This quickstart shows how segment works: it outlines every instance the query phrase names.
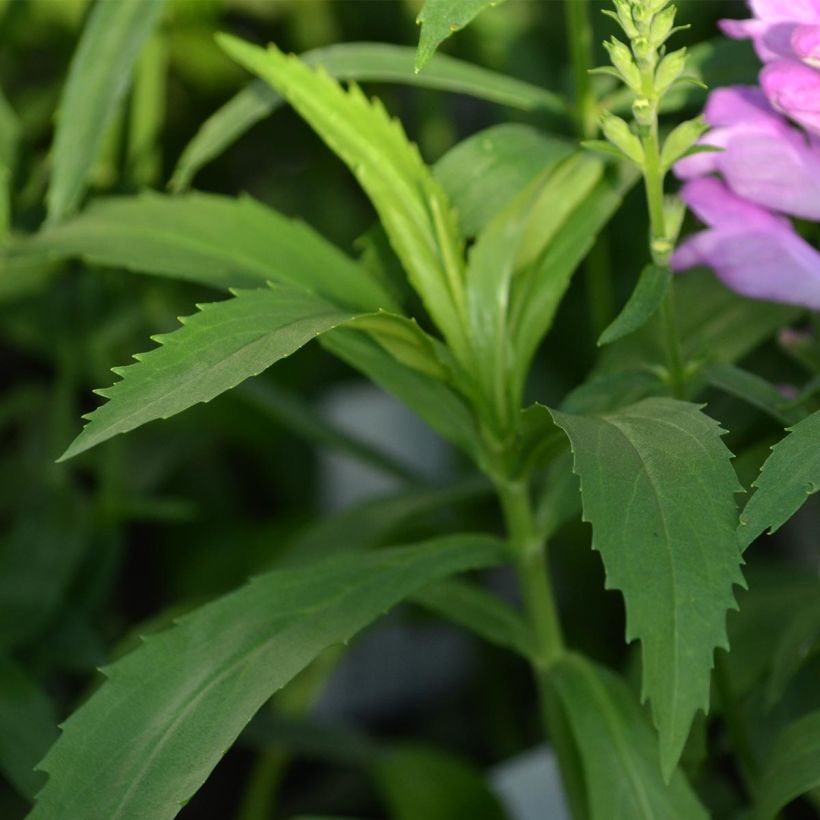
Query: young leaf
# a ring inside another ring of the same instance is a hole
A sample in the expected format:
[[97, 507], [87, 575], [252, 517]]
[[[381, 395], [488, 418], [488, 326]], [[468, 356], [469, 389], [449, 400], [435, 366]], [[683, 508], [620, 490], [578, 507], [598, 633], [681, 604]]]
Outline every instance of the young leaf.
[[394, 605], [426, 585], [458, 572], [489, 566], [501, 560], [501, 544], [485, 537], [464, 535], [315, 564], [303, 569], [276, 571], [253, 579], [246, 587], [186, 614], [170, 629], [148, 637], [140, 648], [103, 670], [108, 680], [66, 721], [62, 735], [40, 766], [50, 775], [29, 820], [63, 820], [67, 818], [173, 818], [202, 783], [257, 710], [326, 648], [346, 641]]
[[[414, 71], [415, 49], [380, 43], [340, 43], [303, 53], [300, 58], [310, 66], [321, 66], [332, 76], [341, 80], [370, 81], [404, 84], [464, 94], [525, 110], [544, 110], [556, 113], [566, 113], [566, 105], [558, 95], [534, 85], [447, 56], [434, 56], [422, 74]], [[183, 151], [168, 187], [177, 192], [187, 189], [196, 173], [209, 162], [221, 154], [255, 124], [271, 114], [284, 103], [284, 99], [262, 80], [253, 80], [205, 121]]]
[[447, 580], [427, 588], [413, 596], [413, 600], [427, 609], [472, 631], [488, 642], [516, 652], [527, 659], [536, 656], [529, 628], [519, 613], [503, 600], [478, 586], [459, 580]]
[[266, 50], [226, 35], [217, 38], [224, 50], [239, 63], [260, 76], [282, 94], [327, 144], [350, 168], [374, 205], [411, 282], [438, 326], [462, 361], [467, 361], [463, 332], [464, 316], [462, 241], [454, 213], [443, 191], [413, 145], [407, 139], [399, 123], [391, 119], [379, 101], [369, 101], [355, 84], [347, 92], [323, 70], [314, 71], [294, 57], [287, 57], [273, 45]]
[[481, 12], [487, 8], [499, 5], [503, 0], [425, 0], [424, 6], [418, 16], [417, 23], [421, 25], [421, 31], [415, 67], [418, 73], [432, 57], [439, 45], [457, 31], [465, 27]]
[[671, 281], [672, 276], [670, 268], [648, 265], [644, 269], [632, 294], [621, 312], [603, 332], [598, 341], [599, 346], [606, 345], [634, 332], [644, 325], [654, 314], [661, 304]]
[[741, 549], [745, 549], [766, 530], [772, 534], [798, 511], [808, 497], [820, 489], [820, 410], [794, 426], [785, 438], [772, 449], [772, 453], [762, 467], [760, 475], [754, 483], [756, 489], [742, 512], [738, 534]]
[[172, 333], [154, 337], [160, 346], [146, 353], [135, 356], [136, 363], [113, 371], [122, 378], [110, 388], [96, 391], [109, 400], [87, 416], [88, 424], [59, 460], [68, 459], [118, 434], [130, 431], [154, 419], [167, 418], [200, 402], [206, 402], [266, 369], [276, 361], [289, 355], [315, 337], [351, 320], [354, 316], [304, 291], [272, 285], [268, 288], [236, 291], [233, 298], [220, 302], [200, 305], [200, 312], [181, 320], [183, 326]]
[[627, 616], [627, 640], [639, 639], [642, 643], [643, 697], [650, 698], [654, 720], [659, 730], [662, 767], [667, 778], [676, 765], [697, 709], [707, 710], [714, 647], [726, 647], [726, 612], [735, 606], [733, 585], [743, 584], [740, 553], [734, 532], [737, 515], [734, 493], [741, 491], [718, 425], [694, 405], [670, 399], [647, 399], [633, 406], [599, 416], [583, 416], [552, 412], [556, 422], [569, 436], [575, 456], [575, 471], [581, 478], [584, 518], [593, 525], [593, 547], [602, 554], [609, 587], [623, 591]]
[[708, 815], [680, 771], [675, 769], [668, 784], [664, 783], [658, 763], [657, 740], [643, 713], [626, 684], [608, 670], [577, 655], [570, 654], [563, 657], [550, 672], [550, 683], [556, 690], [581, 757], [586, 782], [590, 820], [706, 820]]
[[45, 780], [44, 776], [35, 770], [35, 766], [58, 736], [56, 710], [45, 692], [12, 660], [5, 659], [0, 662], [0, 769], [22, 796], [32, 799]]
[[311, 228], [297, 220], [289, 219], [249, 197], [234, 198], [198, 193], [175, 197], [145, 192], [137, 196], [98, 199], [75, 218], [41, 232], [13, 247], [10, 259], [41, 261], [76, 256], [90, 262], [197, 282], [219, 288], [264, 286], [269, 280], [299, 286], [341, 304], [362, 310], [394, 307], [392, 298], [380, 282]]
[[469, 818], [473, 820], [505, 820], [506, 816], [498, 800], [477, 770], [461, 759], [439, 749], [417, 745], [401, 745], [392, 748], [377, 759], [374, 771], [376, 785], [385, 798], [392, 820], [452, 820], [456, 818]]
[[47, 198], [48, 222], [53, 225], [76, 208], [85, 190], [90, 172], [103, 144], [106, 132], [128, 87], [130, 77], [141, 48], [162, 11], [164, 0], [119, 0], [95, 4], [73, 57], [57, 113], [58, 118], [52, 157], [52, 173]]
[[754, 820], [771, 820], [792, 800], [820, 786], [820, 709], [803, 716], [785, 728], [775, 740], [759, 781], [753, 815]]

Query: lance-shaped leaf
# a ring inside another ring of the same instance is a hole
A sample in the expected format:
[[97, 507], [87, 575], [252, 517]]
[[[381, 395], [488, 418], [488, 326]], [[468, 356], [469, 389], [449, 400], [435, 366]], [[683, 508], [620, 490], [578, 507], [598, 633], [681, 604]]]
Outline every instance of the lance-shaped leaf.
[[801, 795], [820, 787], [820, 709], [805, 715], [786, 727], [775, 740], [757, 785], [755, 807], [752, 817], [756, 820], [771, 820], [789, 803]]
[[483, 10], [500, 4], [504, 0], [425, 0], [425, 3], [417, 19], [417, 23], [421, 25], [421, 32], [416, 61], [416, 70], [420, 71], [430, 59], [440, 44], [454, 33], [467, 25]]
[[648, 265], [644, 269], [632, 294], [620, 313], [603, 332], [598, 341], [599, 346], [609, 344], [640, 329], [654, 314], [662, 303], [671, 282], [672, 274], [670, 268], [654, 265]]
[[102, 147], [106, 132], [127, 89], [136, 60], [163, 7], [165, 0], [120, 0], [95, 4], [74, 55], [58, 110], [58, 120], [52, 156], [52, 175], [47, 197], [49, 223], [55, 223], [76, 208], [85, 190], [89, 173]]
[[249, 197], [234, 198], [198, 193], [175, 197], [146, 193], [133, 197], [106, 198], [93, 203], [78, 216], [15, 245], [10, 252], [11, 261], [34, 263], [75, 256], [96, 263], [202, 283], [218, 288], [264, 286], [270, 281], [296, 285], [342, 304], [365, 310], [391, 307], [393, 300], [379, 280], [302, 222], [285, 217]]
[[676, 769], [667, 785], [662, 777], [658, 759], [657, 738], [632, 693], [624, 682], [608, 670], [576, 655], [566, 655], [551, 670], [550, 683], [556, 690], [581, 759], [585, 776], [589, 816], [590, 820], [705, 820], [708, 816], [681, 772]]
[[[332, 76], [340, 80], [371, 81], [404, 84], [464, 94], [525, 110], [543, 110], [566, 114], [566, 103], [557, 95], [540, 87], [469, 63], [444, 56], [435, 56], [421, 74], [414, 70], [415, 49], [382, 43], [341, 43], [309, 51], [300, 56], [310, 66], [320, 65]], [[205, 121], [182, 152], [169, 185], [174, 192], [186, 189], [200, 169], [223, 152], [255, 124], [271, 114], [285, 102], [281, 96], [261, 80], [253, 80]]]
[[378, 100], [368, 100], [359, 88], [353, 85], [346, 91], [322, 69], [314, 71], [297, 58], [286, 56], [273, 45], [266, 50], [226, 35], [219, 35], [218, 40], [225, 51], [240, 64], [257, 74], [283, 95], [325, 142], [350, 168], [374, 205], [413, 286], [422, 298], [431, 316], [463, 361], [467, 361], [463, 336], [464, 316], [462, 241], [454, 213], [441, 186], [437, 183], [414, 145], [409, 142], [400, 124], [391, 118]]
[[682, 751], [696, 710], [708, 708], [710, 675], [715, 647], [727, 647], [726, 612], [735, 606], [733, 585], [745, 583], [740, 569], [741, 559], [734, 532], [738, 515], [733, 494], [741, 491], [719, 425], [693, 404], [657, 397], [598, 417], [553, 413], [556, 423], [568, 434], [575, 456], [575, 470], [581, 479], [584, 518], [593, 525], [593, 547], [602, 554], [609, 587], [623, 591], [627, 617], [627, 640], [639, 639], [642, 643], [643, 697], [650, 699], [655, 723], [659, 730], [662, 768], [668, 778]]
[[745, 549], [764, 531], [774, 532], [794, 515], [811, 495], [820, 490], [820, 412], [816, 412], [794, 426], [783, 440], [773, 448], [754, 484], [756, 490], [744, 508], [738, 533], [741, 548]]
[[351, 314], [304, 291], [273, 285], [267, 288], [236, 291], [234, 297], [225, 301], [201, 305], [198, 313], [180, 320], [183, 326], [174, 332], [153, 338], [160, 346], [144, 354], [138, 354], [136, 363], [114, 371], [122, 379], [107, 390], [96, 391], [109, 400], [89, 415], [87, 425], [60, 459], [70, 458], [118, 434], [132, 430], [152, 420], [169, 417], [201, 402], [206, 402], [266, 369], [276, 361], [289, 355], [315, 337], [354, 318]]
[[304, 569], [275, 571], [252, 580], [247, 586], [183, 616], [174, 627], [147, 638], [141, 647], [103, 671], [108, 679], [64, 725], [64, 732], [40, 766], [50, 776], [30, 816], [31, 820], [64, 820], [68, 818], [146, 818], [167, 820], [176, 816], [256, 712], [274, 694], [328, 647], [345, 642], [397, 603], [428, 584], [458, 572], [489, 566], [501, 560], [502, 546], [491, 538], [465, 535], [314, 564]]

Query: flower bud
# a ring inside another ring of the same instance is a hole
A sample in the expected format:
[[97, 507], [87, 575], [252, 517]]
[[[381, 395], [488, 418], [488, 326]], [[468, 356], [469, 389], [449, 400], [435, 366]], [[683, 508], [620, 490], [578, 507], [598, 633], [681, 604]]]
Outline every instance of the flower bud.
[[666, 55], [661, 61], [655, 73], [655, 91], [659, 96], [665, 93], [681, 75], [685, 69], [687, 52], [686, 48], [683, 48]]
[[644, 161], [644, 152], [642, 144], [638, 138], [630, 129], [626, 121], [614, 115], [606, 114], [601, 119], [602, 130], [607, 139], [614, 145], [627, 157], [641, 167]]
[[619, 40], [613, 37], [612, 41], [607, 41], [604, 44], [610, 56], [612, 63], [620, 74], [626, 84], [636, 92], [640, 90], [642, 82], [641, 74], [633, 59], [629, 48]]
[[630, 0], [613, 0], [618, 21], [626, 34], [630, 39], [638, 36], [638, 31], [634, 24], [632, 17], [632, 5]]
[[644, 97], [639, 97], [633, 102], [632, 111], [636, 122], [639, 126], [648, 127], [653, 124], [655, 113], [655, 108], [651, 101]]
[[671, 5], [655, 16], [650, 27], [650, 39], [656, 48], [662, 45], [666, 41], [673, 29], [677, 10], [674, 5]]
[[632, 49], [636, 58], [639, 63], [650, 63], [654, 56], [655, 51], [647, 37], [640, 36], [632, 41]]
[[667, 138], [663, 146], [661, 157], [662, 165], [667, 169], [684, 156], [687, 152], [708, 129], [706, 122], [701, 116], [684, 122], [674, 128]]

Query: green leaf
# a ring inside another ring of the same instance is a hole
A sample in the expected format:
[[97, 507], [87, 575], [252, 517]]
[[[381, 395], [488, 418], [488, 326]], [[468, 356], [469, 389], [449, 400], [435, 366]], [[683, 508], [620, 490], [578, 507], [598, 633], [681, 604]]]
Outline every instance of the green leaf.
[[202, 283], [220, 289], [264, 286], [269, 280], [302, 287], [343, 305], [369, 311], [395, 304], [379, 281], [304, 223], [284, 217], [249, 197], [234, 198], [198, 193], [175, 197], [144, 193], [134, 197], [109, 198], [95, 201], [80, 215], [17, 244], [11, 251], [11, 260], [46, 262], [58, 258], [77, 256], [89, 262]]
[[772, 453], [763, 465], [760, 475], [754, 483], [756, 490], [742, 512], [738, 534], [741, 549], [745, 549], [767, 529], [770, 534], [776, 531], [800, 509], [809, 496], [820, 490], [820, 410], [794, 426], [786, 437], [772, 449]]
[[[435, 56], [420, 75], [414, 71], [415, 49], [379, 43], [342, 43], [305, 52], [300, 58], [311, 67], [320, 65], [332, 76], [342, 80], [385, 82], [403, 84], [464, 94], [525, 110], [545, 110], [557, 113], [566, 113], [566, 105], [559, 96], [537, 86], [446, 56]], [[282, 97], [262, 81], [255, 79], [206, 120], [185, 148], [177, 164], [169, 184], [171, 189], [178, 192], [187, 188], [198, 171], [222, 152], [255, 124], [271, 114], [284, 103]]]
[[19, 144], [21, 125], [18, 117], [0, 88], [0, 166], [5, 167], [9, 172], [13, 171], [16, 165]]
[[255, 713], [276, 692], [328, 647], [347, 641], [392, 606], [428, 584], [452, 574], [488, 566], [501, 560], [502, 546], [491, 538], [464, 535], [330, 561], [300, 569], [273, 572], [253, 579], [247, 586], [183, 616], [172, 629], [148, 637], [140, 648], [104, 670], [107, 680], [65, 724], [62, 736], [40, 766], [50, 776], [30, 817], [34, 820], [129, 817], [162, 820], [175, 817]]
[[355, 84], [346, 91], [325, 72], [312, 70], [296, 58], [287, 57], [272, 44], [267, 51], [227, 35], [220, 35], [217, 41], [230, 56], [249, 70], [258, 74], [282, 94], [326, 143], [349, 167], [373, 203], [414, 288], [418, 292], [435, 322], [462, 361], [467, 360], [463, 334], [464, 316], [462, 240], [455, 215], [444, 193], [397, 121], [391, 119], [378, 100], [369, 101]]
[[351, 320], [355, 317], [304, 291], [272, 285], [268, 288], [236, 291], [234, 297], [225, 301], [200, 305], [200, 312], [180, 321], [183, 326], [172, 333], [154, 337], [160, 346], [146, 353], [135, 356], [136, 363], [113, 371], [122, 378], [110, 388], [96, 392], [109, 400], [86, 417], [90, 421], [59, 460], [68, 459], [118, 434], [132, 430], [152, 420], [169, 417], [201, 402], [206, 402], [266, 369], [278, 360], [289, 355], [315, 337]]
[[753, 815], [754, 820], [771, 820], [789, 803], [801, 795], [820, 786], [820, 709], [803, 716], [785, 728], [776, 739], [762, 772], [756, 793], [756, 803]]
[[471, 410], [459, 393], [446, 384], [425, 374], [401, 365], [377, 342], [360, 332], [342, 328], [322, 337], [321, 344], [329, 351], [348, 363], [386, 391], [397, 397], [429, 424], [434, 430], [470, 455], [474, 460], [478, 460], [482, 451], [481, 440], [476, 421]]
[[421, 25], [421, 32], [415, 66], [416, 71], [420, 71], [432, 57], [439, 45], [457, 31], [465, 27], [483, 10], [500, 4], [503, 0], [425, 0], [424, 6], [418, 16], [417, 23]]
[[552, 412], [557, 424], [569, 435], [575, 456], [575, 471], [581, 478], [584, 518], [593, 525], [593, 547], [602, 554], [609, 587], [623, 591], [627, 615], [627, 640], [639, 639], [642, 643], [643, 697], [651, 700], [654, 721], [659, 730], [662, 768], [667, 777], [676, 765], [697, 709], [708, 710], [710, 674], [715, 647], [726, 647], [726, 611], [735, 607], [733, 585], [742, 584], [741, 559], [734, 532], [738, 515], [733, 495], [741, 489], [730, 463], [731, 454], [722, 443], [720, 427], [694, 405], [670, 399], [655, 398], [602, 416], [583, 416]]
[[791, 617], [782, 633], [778, 638], [771, 655], [771, 668], [768, 685], [768, 695], [770, 704], [775, 704], [783, 695], [789, 682], [800, 669], [809, 657], [817, 652], [820, 639], [820, 600], [814, 599], [801, 606], [798, 601], [790, 600]]
[[757, 375], [728, 363], [717, 362], [706, 365], [701, 371], [708, 384], [736, 397], [761, 410], [783, 424], [795, 423], [805, 417], [805, 413], [797, 408], [790, 408], [791, 401], [774, 385]]
[[35, 766], [58, 736], [56, 713], [52, 703], [44, 691], [24, 673], [20, 667], [9, 659], [0, 661], [0, 769], [22, 796], [32, 799], [45, 780], [43, 775], [35, 771]]
[[568, 452], [558, 457], [550, 466], [545, 476], [541, 490], [536, 497], [535, 510], [535, 518], [537, 530], [543, 541], [547, 542], [563, 525], [580, 516], [582, 511], [580, 487], [577, 477], [572, 470], [572, 454]]
[[662, 303], [672, 279], [672, 274], [670, 268], [653, 265], [646, 265], [632, 294], [624, 307], [617, 317], [603, 332], [598, 340], [598, 346], [607, 345], [640, 329], [655, 313]]
[[468, 236], [475, 236], [543, 171], [569, 158], [577, 149], [569, 140], [544, 133], [525, 124], [505, 123], [482, 130], [459, 143], [444, 155], [434, 166], [434, 175], [444, 188], [458, 213], [463, 232]]
[[413, 595], [413, 600], [427, 609], [474, 632], [486, 641], [518, 653], [526, 658], [533, 658], [535, 654], [532, 637], [529, 628], [520, 615], [508, 604], [489, 592], [469, 582], [458, 580], [446, 580]]
[[112, 121], [127, 89], [132, 72], [141, 48], [162, 11], [164, 0], [121, 0], [95, 4], [73, 57], [57, 113], [57, 124], [52, 157], [52, 175], [47, 197], [48, 223], [55, 224], [76, 208], [86, 188], [89, 174], [101, 150], [108, 126]]
[[392, 820], [452, 820], [456, 818], [469, 818], [473, 820], [505, 820], [506, 816], [497, 798], [490, 790], [479, 772], [458, 757], [433, 747], [406, 744], [394, 747], [379, 758], [374, 769], [375, 780], [386, 801]]
[[581, 757], [587, 788], [590, 820], [705, 820], [709, 816], [678, 769], [674, 770], [667, 786], [661, 775], [656, 736], [627, 685], [610, 671], [579, 656], [570, 654], [563, 657], [550, 671], [550, 683], [556, 690]]

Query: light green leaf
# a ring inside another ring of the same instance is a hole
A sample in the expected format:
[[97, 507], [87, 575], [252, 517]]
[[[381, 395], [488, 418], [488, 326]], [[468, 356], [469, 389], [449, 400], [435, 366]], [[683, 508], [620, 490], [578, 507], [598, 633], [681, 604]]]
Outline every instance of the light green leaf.
[[626, 684], [608, 670], [579, 656], [570, 654], [563, 657], [551, 670], [550, 683], [556, 690], [580, 755], [586, 781], [590, 820], [707, 820], [708, 816], [679, 769], [674, 771], [668, 784], [664, 782], [658, 762], [657, 738]]
[[52, 703], [44, 691], [24, 673], [22, 669], [10, 659], [0, 660], [0, 769], [22, 796], [32, 799], [45, 780], [43, 774], [35, 771], [35, 766], [58, 736], [56, 713]]
[[312, 70], [294, 57], [287, 57], [273, 45], [266, 50], [226, 35], [219, 35], [219, 43], [230, 56], [249, 70], [258, 74], [282, 94], [326, 143], [350, 168], [374, 205], [412, 284], [423, 300], [430, 314], [463, 363], [467, 361], [466, 344], [464, 340], [463, 243], [454, 213], [444, 193], [397, 121], [391, 119], [378, 100], [368, 100], [357, 86], [353, 85], [346, 91], [325, 72]]
[[809, 496], [820, 490], [820, 410], [794, 426], [786, 437], [774, 447], [754, 485], [756, 489], [742, 512], [738, 534], [741, 549], [745, 549], [764, 531], [775, 532], [800, 509]]
[[405, 744], [391, 749], [378, 758], [373, 771], [377, 786], [384, 796], [392, 820], [453, 820], [458, 817], [473, 820], [505, 820], [506, 816], [497, 798], [490, 790], [479, 772], [466, 762], [453, 755], [433, 747]]
[[805, 417], [805, 412], [798, 408], [789, 407], [791, 402], [775, 385], [755, 374], [724, 362], [713, 362], [703, 368], [702, 373], [708, 384], [736, 397], [761, 410], [783, 424], [795, 423]]
[[378, 280], [305, 224], [285, 217], [248, 197], [233, 198], [197, 193], [176, 197], [147, 192], [134, 197], [107, 198], [93, 202], [82, 214], [17, 244], [10, 252], [11, 262], [41, 262], [75, 256], [94, 263], [193, 281], [219, 288], [264, 286], [269, 280], [302, 287], [341, 304], [364, 310], [392, 307], [394, 301]]
[[[332, 76], [342, 80], [368, 81], [404, 84], [464, 94], [525, 110], [544, 110], [563, 114], [567, 107], [561, 98], [546, 89], [446, 56], [434, 56], [422, 74], [414, 71], [415, 49], [379, 43], [341, 43], [305, 52], [300, 58], [311, 67], [320, 65]], [[176, 192], [187, 188], [198, 171], [221, 153], [255, 124], [271, 114], [284, 103], [282, 97], [261, 80], [254, 80], [208, 118], [185, 148], [178, 162], [169, 185]]]
[[489, 592], [469, 582], [458, 580], [447, 580], [427, 588], [413, 596], [413, 600], [427, 609], [472, 631], [485, 640], [506, 649], [511, 649], [526, 658], [535, 657], [533, 641], [529, 628], [520, 615], [508, 604]]
[[68, 459], [118, 434], [132, 430], [152, 420], [169, 417], [201, 402], [206, 402], [266, 369], [278, 360], [289, 355], [315, 337], [355, 317], [304, 291], [272, 285], [268, 288], [236, 291], [233, 298], [220, 302], [200, 305], [200, 312], [181, 320], [183, 326], [172, 333], [154, 337], [160, 346], [146, 353], [135, 356], [137, 363], [113, 370], [122, 379], [110, 388], [96, 391], [109, 400], [86, 417], [90, 421], [59, 460]]
[[431, 58], [440, 44], [454, 33], [467, 25], [483, 10], [500, 4], [503, 0], [426, 0], [416, 21], [422, 26], [415, 67], [419, 72]]
[[581, 478], [584, 518], [593, 525], [593, 547], [602, 554], [609, 587], [623, 591], [627, 616], [627, 640], [641, 640], [643, 665], [643, 698], [650, 698], [655, 725], [659, 728], [662, 769], [668, 777], [677, 763], [697, 709], [708, 710], [710, 675], [715, 647], [727, 647], [726, 612], [735, 606], [733, 586], [744, 583], [740, 568], [741, 558], [734, 533], [738, 513], [733, 496], [741, 489], [730, 463], [731, 454], [721, 442], [722, 429], [695, 405], [657, 397], [601, 416], [583, 416], [552, 412], [557, 424], [569, 435], [575, 456], [575, 471]]
[[88, 177], [102, 146], [108, 126], [112, 121], [128, 87], [130, 77], [141, 48], [162, 11], [164, 0], [120, 0], [95, 4], [73, 57], [57, 114], [57, 124], [52, 157], [52, 176], [46, 199], [49, 223], [55, 224], [76, 208], [86, 188]]
[[530, 126], [513, 123], [505, 123], [482, 130], [457, 144], [435, 164], [434, 174], [444, 188], [458, 213], [463, 232], [468, 236], [475, 236], [505, 207], [541, 173], [567, 159], [576, 151], [576, 146], [569, 140], [541, 132]]
[[62, 736], [40, 766], [50, 776], [29, 820], [63, 820], [68, 817], [172, 819], [203, 782], [256, 711], [276, 692], [328, 647], [346, 642], [385, 611], [424, 586], [452, 574], [488, 566], [501, 560], [502, 546], [491, 538], [463, 535], [316, 564], [303, 569], [279, 571], [260, 576], [241, 589], [181, 617], [176, 626], [147, 638], [141, 647], [103, 671], [108, 679], [65, 724]]
[[655, 313], [662, 303], [672, 279], [671, 269], [648, 264], [644, 269], [632, 294], [623, 309], [612, 323], [604, 331], [597, 342], [599, 346], [606, 345], [634, 332], [644, 325]]
[[820, 709], [805, 715], [786, 727], [776, 739], [759, 780], [756, 797], [756, 804], [753, 816], [754, 820], [771, 820], [790, 802], [805, 793], [820, 786]]

